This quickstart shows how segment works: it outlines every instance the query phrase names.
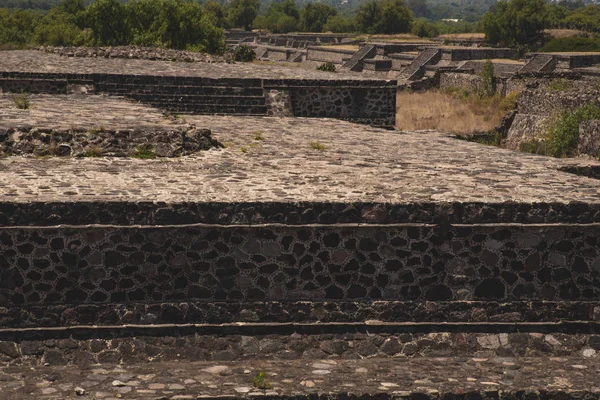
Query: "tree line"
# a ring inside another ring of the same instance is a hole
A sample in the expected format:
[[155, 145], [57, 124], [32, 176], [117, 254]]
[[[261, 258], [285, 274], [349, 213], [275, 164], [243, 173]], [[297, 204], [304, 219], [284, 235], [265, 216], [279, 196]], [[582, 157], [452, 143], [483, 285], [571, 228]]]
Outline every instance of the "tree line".
[[94, 46], [133, 45], [175, 48], [217, 53], [225, 50], [224, 28], [261, 29], [276, 33], [303, 32], [358, 32], [370, 34], [391, 34], [411, 32], [421, 37], [434, 37], [444, 33], [483, 32], [491, 45], [515, 47], [530, 50], [544, 45], [544, 29], [553, 28], [581, 29], [588, 37], [562, 39], [551, 43], [550, 49], [580, 51], [600, 49], [600, 6], [573, 2], [548, 3], [544, 0], [511, 0], [498, 2], [477, 22], [432, 21], [426, 18], [430, 13], [426, 0], [368, 0], [361, 2], [353, 14], [348, 15], [325, 2], [305, 2], [302, 8], [296, 0], [273, 0], [261, 9], [261, 0], [231, 0], [225, 5], [216, 0], [206, 0], [203, 4], [192, 0], [5, 0], [9, 2], [28, 2], [60, 1], [48, 10], [38, 9], [0, 8], [0, 44], [22, 47], [33, 45], [75, 46], [80, 45]]

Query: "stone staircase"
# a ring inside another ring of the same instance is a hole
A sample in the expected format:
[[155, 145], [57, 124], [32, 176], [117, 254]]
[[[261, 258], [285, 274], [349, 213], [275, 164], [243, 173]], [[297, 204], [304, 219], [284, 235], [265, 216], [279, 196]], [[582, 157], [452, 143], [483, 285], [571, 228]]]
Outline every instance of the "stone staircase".
[[365, 59], [375, 56], [377, 49], [375, 45], [371, 44], [365, 44], [351, 57], [342, 65], [344, 69], [345, 68], [349, 69], [352, 71], [362, 71], [363, 66], [362, 61]]
[[521, 73], [542, 72], [549, 72], [553, 71], [556, 66], [556, 59], [554, 56], [545, 54], [536, 54], [517, 72]]
[[421, 52], [401, 73], [401, 74], [409, 80], [415, 80], [419, 79], [423, 77], [425, 72], [424, 67], [425, 65], [437, 63], [441, 57], [441, 50], [437, 48], [428, 48]]
[[121, 76], [113, 75], [97, 82], [95, 86], [97, 93], [105, 93], [127, 97], [170, 112], [200, 114], [222, 114], [267, 115], [267, 110], [261, 79], [245, 79], [218, 80], [172, 77], [153, 77], [149, 76], [124, 80]]

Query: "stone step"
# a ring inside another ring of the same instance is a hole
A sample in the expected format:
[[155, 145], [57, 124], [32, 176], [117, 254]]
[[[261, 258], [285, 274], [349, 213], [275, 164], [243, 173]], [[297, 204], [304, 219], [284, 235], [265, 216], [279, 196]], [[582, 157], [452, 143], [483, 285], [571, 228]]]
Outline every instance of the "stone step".
[[287, 360], [310, 359], [355, 359], [377, 357], [382, 359], [400, 357], [487, 357], [564, 356], [596, 359], [600, 357], [600, 335], [595, 332], [556, 332], [545, 329], [518, 325], [506, 332], [497, 327], [480, 333], [457, 329], [452, 331], [445, 330], [443, 324], [438, 324], [434, 330], [420, 330], [418, 326], [401, 329], [387, 323], [380, 328], [376, 324], [344, 326], [322, 323], [308, 325], [249, 324], [190, 325], [111, 326], [107, 327], [81, 326], [64, 329], [43, 328], [14, 330], [3, 330], [0, 334], [0, 361], [16, 364], [28, 363], [34, 365], [74, 364], [78, 365], [102, 363], [141, 362], [152, 357], [164, 360], [175, 359], [187, 361], [221, 361], [283, 359]]
[[162, 103], [174, 105], [184, 105], [188, 106], [203, 105], [211, 105], [218, 106], [222, 105], [227, 106], [231, 105], [240, 106], [256, 106], [265, 105], [266, 101], [264, 96], [239, 96], [235, 95], [225, 96], [195, 95], [156, 94], [143, 94], [137, 93], [135, 94], [128, 94], [127, 97], [146, 103], [153, 103], [155, 104]]
[[[16, 400], [39, 398], [58, 400], [70, 398], [121, 398], [166, 399], [171, 400], [260, 398], [294, 400], [366, 400], [399, 399], [423, 400], [444, 399], [515, 400], [538, 399], [551, 400], [600, 398], [597, 380], [600, 365], [593, 358], [577, 357], [535, 357], [513, 358], [498, 357], [374, 358], [351, 360], [321, 360], [313, 358], [297, 360], [258, 360], [254, 358], [235, 362], [219, 360], [208, 362], [187, 362], [179, 360], [175, 352], [167, 358], [152, 356], [141, 362], [120, 365], [70, 366], [5, 366], [0, 369], [3, 383], [0, 387], [0, 397]], [[51, 359], [61, 363], [60, 350], [56, 350]]]
[[158, 101], [145, 101], [144, 103], [154, 107], [173, 112], [195, 114], [217, 114], [233, 115], [237, 114], [252, 115], [267, 115], [267, 105], [229, 105], [225, 104], [221, 105], [217, 104], [193, 103], [189, 104], [185, 103]]
[[222, 96], [226, 95], [247, 96], [263, 96], [263, 89], [260, 87], [241, 87], [186, 85], [145, 85], [143, 86], [131, 84], [102, 84], [96, 85], [96, 91], [101, 92], [105, 91], [114, 94], [127, 94], [131, 93], [148, 94], [168, 94], [197, 95]]

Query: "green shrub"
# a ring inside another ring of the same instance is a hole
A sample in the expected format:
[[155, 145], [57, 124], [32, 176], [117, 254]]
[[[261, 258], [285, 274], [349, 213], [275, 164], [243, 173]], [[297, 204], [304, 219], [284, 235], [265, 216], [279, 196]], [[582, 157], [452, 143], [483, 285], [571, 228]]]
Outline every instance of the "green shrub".
[[508, 93], [500, 102], [500, 108], [505, 112], [516, 109], [516, 104], [519, 96], [521, 92], [519, 91], [515, 91]]
[[483, 96], [491, 97], [495, 94], [495, 90], [494, 65], [490, 60], [486, 60], [483, 66], [482, 70], [479, 75], [482, 79], [482, 83], [481, 94]]
[[255, 60], [256, 56], [256, 54], [253, 49], [246, 45], [243, 45], [236, 47], [233, 52], [233, 59], [234, 61], [243, 62], [251, 62]]
[[546, 87], [547, 91], [563, 91], [568, 90], [573, 88], [573, 84], [572, 81], [562, 78], [556, 78], [551, 81], [550, 81]]
[[564, 110], [556, 116], [553, 124], [548, 133], [547, 148], [546, 154], [555, 157], [573, 156], [577, 148], [579, 132], [579, 126], [581, 122], [588, 120], [600, 119], [600, 106], [597, 104], [590, 103], [572, 111], [570, 110]]
[[332, 72], [336, 72], [335, 64], [331, 62], [326, 62], [315, 68], [320, 71]]

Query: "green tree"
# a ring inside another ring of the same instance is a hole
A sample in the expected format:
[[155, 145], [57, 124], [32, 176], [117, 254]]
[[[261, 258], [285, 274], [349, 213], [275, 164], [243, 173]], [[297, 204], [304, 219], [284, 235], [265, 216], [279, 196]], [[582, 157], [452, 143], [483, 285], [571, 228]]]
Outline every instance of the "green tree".
[[381, 0], [382, 16], [379, 28], [376, 33], [390, 34], [410, 32], [413, 19], [413, 14], [405, 5], [403, 0]]
[[233, 0], [229, 12], [229, 22], [231, 26], [250, 30], [252, 23], [257, 16], [260, 5], [260, 0]]
[[221, 4], [214, 0], [208, 0], [203, 6], [204, 11], [209, 19], [210, 19], [215, 26], [222, 28], [228, 28], [227, 14], [226, 10]]
[[85, 7], [84, 2], [83, 0], [63, 0], [57, 7], [66, 13], [75, 16], [79, 13], [85, 11]]
[[85, 14], [85, 26], [91, 29], [91, 44], [96, 45], [121, 45], [128, 44], [131, 38], [131, 34], [126, 7], [119, 0], [98, 0], [88, 7]]
[[356, 21], [358, 29], [362, 32], [369, 33], [382, 33], [389, 34], [409, 32], [411, 28], [413, 17], [412, 13], [404, 4], [403, 0], [371, 0], [363, 4], [359, 9], [356, 16]]
[[574, 29], [579, 29], [591, 32], [600, 32], [600, 6], [596, 5], [589, 5], [575, 10], [569, 15], [564, 18], [564, 22], [567, 27]]
[[356, 29], [352, 21], [352, 20], [346, 18], [339, 14], [329, 18], [323, 28], [323, 31], [326, 32], [341, 33], [352, 32]]
[[429, 21], [423, 18], [419, 18], [414, 22], [412, 26], [411, 33], [417, 36], [422, 37], [433, 38], [439, 36], [440, 32], [438, 27], [436, 24]]
[[189, 49], [212, 52], [219, 52], [224, 49], [224, 38], [222, 29], [215, 27], [210, 16], [206, 14], [198, 3], [181, 0], [137, 0], [127, 4], [128, 21], [132, 31], [131, 35], [134, 44], [182, 49]]
[[359, 9], [356, 15], [356, 24], [359, 31], [372, 34], [377, 32], [380, 21], [382, 17], [382, 11], [380, 3], [376, 0], [369, 0], [362, 5]]
[[322, 32], [325, 25], [330, 17], [334, 16], [338, 13], [333, 7], [319, 3], [308, 3], [302, 10], [300, 18], [300, 26], [303, 31], [308, 32]]
[[513, 47], [529, 47], [533, 46], [541, 39], [547, 18], [547, 12], [545, 0], [510, 0], [497, 3], [489, 12], [484, 15], [482, 23], [486, 39], [489, 43], [496, 45], [501, 45]]
[[76, 16], [67, 12], [61, 7], [55, 7], [39, 21], [35, 28], [34, 35], [34, 42], [41, 45], [60, 46], [79, 46], [83, 44], [84, 40], [83, 31], [77, 25], [76, 20]]

